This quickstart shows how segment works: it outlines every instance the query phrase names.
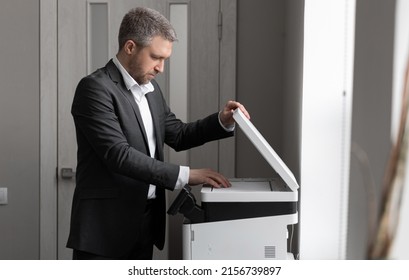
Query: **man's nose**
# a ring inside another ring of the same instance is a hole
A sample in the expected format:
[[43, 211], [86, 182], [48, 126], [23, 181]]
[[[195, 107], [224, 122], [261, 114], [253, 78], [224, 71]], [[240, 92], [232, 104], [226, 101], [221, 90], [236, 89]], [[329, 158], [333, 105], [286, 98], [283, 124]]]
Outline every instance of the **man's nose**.
[[164, 60], [160, 60], [158, 64], [156, 65], [154, 69], [158, 72], [161, 73], [164, 71]]

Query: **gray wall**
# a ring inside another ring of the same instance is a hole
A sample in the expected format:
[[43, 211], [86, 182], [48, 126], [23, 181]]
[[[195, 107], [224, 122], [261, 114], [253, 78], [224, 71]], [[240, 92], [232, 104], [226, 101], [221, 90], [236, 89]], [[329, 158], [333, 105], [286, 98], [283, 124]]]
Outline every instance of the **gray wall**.
[[[237, 100], [244, 104], [250, 113], [252, 121], [261, 133], [280, 156], [283, 149], [283, 101], [284, 51], [285, 7], [284, 0], [258, 0], [252, 1], [238, 0], [237, 69]], [[272, 169], [242, 132], [238, 130], [236, 137], [236, 177], [272, 177]]]
[[[297, 178], [299, 178], [300, 136], [302, 88], [303, 19], [304, 0], [258, 0], [252, 1], [238, 0], [238, 9], [237, 84], [237, 99], [244, 104], [251, 114], [251, 120], [266, 139], [287, 164]], [[236, 138], [236, 177], [264, 177], [272, 176], [272, 169], [240, 130], [238, 130]]]
[[[376, 195], [374, 200], [378, 201], [380, 197], [380, 191], [387, 161], [391, 147], [390, 137], [391, 125], [392, 80], [395, 1], [371, 0], [357, 0], [356, 7], [356, 22], [353, 103], [352, 130], [352, 144], [356, 145], [351, 154], [350, 179], [348, 236], [347, 259], [361, 259], [366, 257], [366, 247], [369, 235], [373, 237], [373, 233], [368, 232], [368, 222], [370, 217], [377, 214], [377, 209], [370, 208], [373, 202], [368, 192], [373, 187]], [[368, 162], [358, 160], [358, 153], [367, 157]]]
[[282, 157], [299, 182], [300, 174], [301, 135], [302, 97], [303, 69], [303, 52], [304, 30], [304, 0], [287, 0], [285, 3], [285, 18], [284, 67], [283, 104], [284, 111], [283, 112], [283, 150]]
[[9, 0], [3, 0], [0, 9], [0, 60], [2, 66], [0, 70], [0, 188], [8, 188], [8, 205], [0, 205], [0, 259], [39, 259], [39, 253], [39, 116], [39, 1]]

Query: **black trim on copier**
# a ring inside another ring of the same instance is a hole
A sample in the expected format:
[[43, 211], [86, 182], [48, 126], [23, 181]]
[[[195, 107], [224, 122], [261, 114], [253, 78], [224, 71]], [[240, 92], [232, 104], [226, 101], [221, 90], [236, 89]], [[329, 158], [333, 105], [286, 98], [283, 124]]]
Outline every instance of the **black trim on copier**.
[[204, 211], [205, 215], [205, 222], [212, 222], [228, 220], [232, 220], [254, 218], [272, 216], [284, 215], [297, 213], [297, 202], [280, 202], [274, 201], [276, 202], [202, 202], [201, 206]]

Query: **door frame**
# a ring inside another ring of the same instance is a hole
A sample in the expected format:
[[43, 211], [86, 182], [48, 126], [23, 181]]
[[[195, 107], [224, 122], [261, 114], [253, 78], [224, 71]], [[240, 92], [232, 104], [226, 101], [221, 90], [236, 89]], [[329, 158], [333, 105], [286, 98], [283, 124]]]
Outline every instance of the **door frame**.
[[40, 222], [40, 259], [57, 259], [57, 246], [58, 242], [57, 237], [57, 175], [58, 141], [57, 137], [58, 133], [57, 89], [58, 85], [57, 60], [58, 51], [57, 44], [57, 0], [40, 0]]
[[[58, 31], [58, 21], [57, 17], [58, 0], [40, 0], [40, 222], [40, 259], [57, 259], [58, 241], [58, 218], [57, 214], [58, 208], [57, 202], [58, 192], [58, 110], [58, 43], [57, 39]], [[220, 21], [221, 34], [220, 45], [220, 66], [219, 87], [220, 91], [219, 108], [227, 101], [236, 99], [236, 47], [237, 11], [237, 0], [219, 0], [221, 14]], [[235, 139], [219, 141], [218, 150], [219, 171], [228, 177], [235, 177], [235, 165], [230, 163], [235, 161]]]

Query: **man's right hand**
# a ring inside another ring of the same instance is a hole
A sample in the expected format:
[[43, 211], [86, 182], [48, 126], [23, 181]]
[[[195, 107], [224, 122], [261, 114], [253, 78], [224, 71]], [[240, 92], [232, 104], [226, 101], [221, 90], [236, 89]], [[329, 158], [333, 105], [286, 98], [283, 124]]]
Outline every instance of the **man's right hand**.
[[212, 186], [216, 188], [226, 188], [231, 186], [231, 183], [221, 174], [217, 172], [210, 169], [190, 169], [189, 178], [189, 185], [194, 185], [207, 184]]

